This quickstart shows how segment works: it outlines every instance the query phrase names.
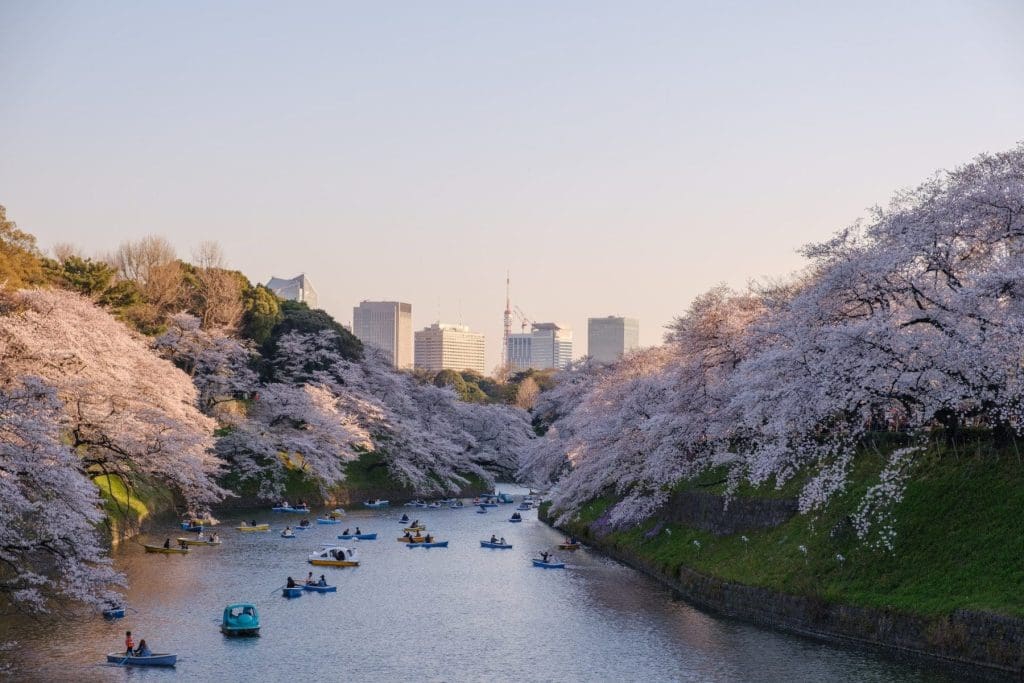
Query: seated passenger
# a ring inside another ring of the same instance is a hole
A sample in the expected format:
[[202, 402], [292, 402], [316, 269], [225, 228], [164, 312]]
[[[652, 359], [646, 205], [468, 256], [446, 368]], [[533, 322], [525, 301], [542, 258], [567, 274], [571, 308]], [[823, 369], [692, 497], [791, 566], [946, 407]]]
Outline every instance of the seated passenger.
[[145, 639], [141, 639], [138, 648], [135, 652], [135, 656], [146, 657], [152, 656], [152, 652], [149, 647]]
[[327, 586], [327, 583], [324, 575], [321, 575], [318, 582], [317, 581], [317, 585], [323, 587]]
[[295, 588], [296, 584], [294, 580], [290, 575], [289, 577], [287, 577], [286, 587], [289, 588]]

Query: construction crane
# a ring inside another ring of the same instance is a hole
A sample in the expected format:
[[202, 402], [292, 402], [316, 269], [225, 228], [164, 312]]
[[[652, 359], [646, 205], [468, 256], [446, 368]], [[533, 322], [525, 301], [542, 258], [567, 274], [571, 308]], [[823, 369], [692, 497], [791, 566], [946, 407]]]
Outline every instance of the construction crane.
[[517, 316], [521, 321], [521, 328], [523, 333], [525, 333], [530, 325], [534, 322], [524, 313], [520, 307], [516, 306], [514, 310]]

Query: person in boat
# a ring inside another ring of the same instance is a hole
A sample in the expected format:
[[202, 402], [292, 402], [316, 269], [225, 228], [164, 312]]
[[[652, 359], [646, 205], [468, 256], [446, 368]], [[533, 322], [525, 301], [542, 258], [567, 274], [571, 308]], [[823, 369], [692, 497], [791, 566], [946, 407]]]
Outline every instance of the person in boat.
[[540, 554], [542, 562], [547, 563], [549, 558], [549, 553], [545, 551], [544, 551], [540, 553]]
[[425, 539], [425, 542], [428, 543], [432, 543], [434, 539], [433, 539], [432, 535], [431, 535], [428, 533]]
[[131, 631], [126, 631], [125, 644], [126, 652], [126, 656], [132, 655], [134, 650], [134, 642]]
[[354, 533], [356, 534], [354, 535], [361, 535], [362, 532], [361, 531], [359, 527], [357, 526]]
[[288, 578], [287, 576], [286, 587], [289, 588], [295, 588], [296, 584], [294, 580], [290, 575]]
[[413, 527], [418, 527], [419, 525], [419, 521], [420, 520], [416, 519], [408, 526]]
[[180, 549], [187, 549], [188, 545], [184, 540], [179, 540], [178, 545]]
[[300, 521], [299, 526], [304, 527], [306, 527], [310, 525], [310, 523], [308, 519], [305, 518]]
[[135, 655], [141, 657], [148, 657], [152, 656], [152, 652], [149, 647], [145, 639], [141, 639], [138, 647], [135, 652]]
[[574, 535], [570, 537], [570, 540], [571, 544], [578, 544], [578, 538]]
[[349, 535], [350, 533], [350, 532], [349, 528], [345, 528], [345, 529], [342, 533], [342, 535]]
[[164, 549], [170, 549], [171, 547], [170, 540], [171, 539], [167, 538], [164, 543], [163, 546]]
[[490, 539], [490, 543], [497, 543], [498, 541], [496, 535], [492, 534], [491, 538]]
[[292, 533], [290, 526], [286, 525], [286, 527], [284, 531], [285, 534], [289, 534]]
[[306, 579], [306, 583], [307, 585], [311, 585], [315, 583], [315, 580], [312, 572], [309, 572], [307, 577]]
[[408, 522], [409, 520], [409, 518], [407, 514], [403, 514], [403, 515], [400, 521], [403, 522]]
[[319, 579], [316, 585], [319, 586], [323, 587], [327, 586], [327, 583], [324, 575], [322, 574]]
[[503, 536], [499, 540], [499, 544], [502, 545], [506, 545], [506, 542]]
[[250, 526], [256, 526], [257, 524], [255, 519], [252, 519], [250, 522]]
[[204, 540], [204, 533], [202, 529], [201, 528], [198, 532], [197, 536], [197, 540], [201, 540], [200, 541]]
[[210, 538], [210, 542], [215, 543], [219, 543], [219, 534], [215, 531]]

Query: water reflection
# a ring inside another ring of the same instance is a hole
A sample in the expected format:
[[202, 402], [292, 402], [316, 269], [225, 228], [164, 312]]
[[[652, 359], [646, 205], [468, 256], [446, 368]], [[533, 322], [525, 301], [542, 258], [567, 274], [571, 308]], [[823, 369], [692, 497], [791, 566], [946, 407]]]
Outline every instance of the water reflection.
[[[433, 534], [452, 543], [449, 549], [408, 549], [394, 540], [402, 531], [398, 518], [405, 509], [350, 512], [346, 525], [379, 534], [379, 541], [358, 542], [363, 565], [354, 569], [314, 568], [304, 562], [313, 545], [333, 540], [345, 525], [316, 525], [293, 540], [281, 539], [276, 532], [300, 518], [269, 513], [255, 515], [277, 529], [269, 533], [239, 533], [232, 528], [240, 520], [228, 518], [220, 528], [224, 546], [195, 549], [187, 556], [145, 554], [139, 544], [128, 544], [116, 551], [116, 563], [132, 578], [127, 603], [137, 611], [114, 623], [89, 614], [58, 631], [47, 621], [5, 625], [3, 640], [17, 630], [23, 646], [14, 657], [26, 680], [146, 681], [181, 680], [350, 680], [767, 681], [937, 681], [950, 679], [865, 653], [843, 650], [704, 614], [672, 598], [671, 593], [645, 576], [588, 551], [554, 551], [570, 563], [567, 571], [534, 569], [528, 560], [537, 550], [553, 548], [561, 538], [529, 512], [522, 524], [508, 524], [509, 505], [480, 516], [471, 510], [415, 510]], [[126, 627], [158, 649], [179, 652], [177, 672], [134, 670], [99, 665], [105, 652], [119, 649]], [[263, 627], [260, 639], [228, 639], [217, 631], [222, 606], [241, 599], [258, 603]], [[339, 592], [285, 600], [278, 594], [286, 576], [305, 577], [309, 570], [326, 575]], [[478, 542], [494, 533], [513, 542], [513, 550], [481, 550]], [[154, 542], [182, 535], [170, 529]]]

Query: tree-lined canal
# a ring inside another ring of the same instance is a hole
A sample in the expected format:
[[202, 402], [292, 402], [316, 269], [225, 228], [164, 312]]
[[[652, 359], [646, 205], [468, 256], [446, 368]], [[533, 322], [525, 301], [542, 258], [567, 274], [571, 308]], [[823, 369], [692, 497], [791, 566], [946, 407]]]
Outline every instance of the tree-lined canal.
[[[533, 569], [528, 558], [559, 543], [560, 535], [537, 520], [535, 511], [525, 512], [521, 525], [507, 522], [514, 506], [504, 505], [485, 514], [464, 510], [351, 510], [340, 526], [315, 525], [291, 541], [278, 536], [285, 523], [297, 523], [299, 516], [259, 513], [257, 520], [272, 523], [273, 532], [244, 534], [233, 530], [239, 519], [225, 519], [218, 529], [225, 544], [218, 548], [194, 548], [187, 557], [145, 554], [139, 543], [129, 542], [114, 552], [115, 563], [130, 579], [128, 618], [111, 622], [90, 614], [59, 621], [19, 619], [15, 630], [8, 621], [4, 640], [18, 640], [19, 647], [8, 653], [21, 679], [100, 681], [143, 680], [347, 680], [370, 681], [434, 680], [861, 681], [951, 681], [935, 671], [916, 669], [870, 653], [841, 649], [707, 615], [673, 598], [669, 591], [640, 573], [586, 550], [556, 553], [568, 562], [567, 570]], [[179, 664], [174, 670], [130, 670], [102, 664], [106, 652], [120, 649], [126, 628], [148, 641], [153, 650], [178, 652]], [[357, 542], [362, 565], [354, 570], [311, 567], [305, 559], [318, 543], [334, 541], [345, 526], [379, 533], [379, 540]], [[223, 605], [241, 600], [257, 602], [263, 622], [261, 638], [225, 639], [217, 629]], [[395, 540], [401, 533], [400, 515], [404, 512], [421, 519], [438, 538], [451, 541], [448, 549], [409, 549]], [[339, 592], [284, 600], [279, 589], [287, 576], [304, 577], [309, 570], [325, 574]], [[515, 545], [512, 550], [485, 550], [478, 543], [494, 533]], [[182, 533], [168, 525], [166, 537]]]

